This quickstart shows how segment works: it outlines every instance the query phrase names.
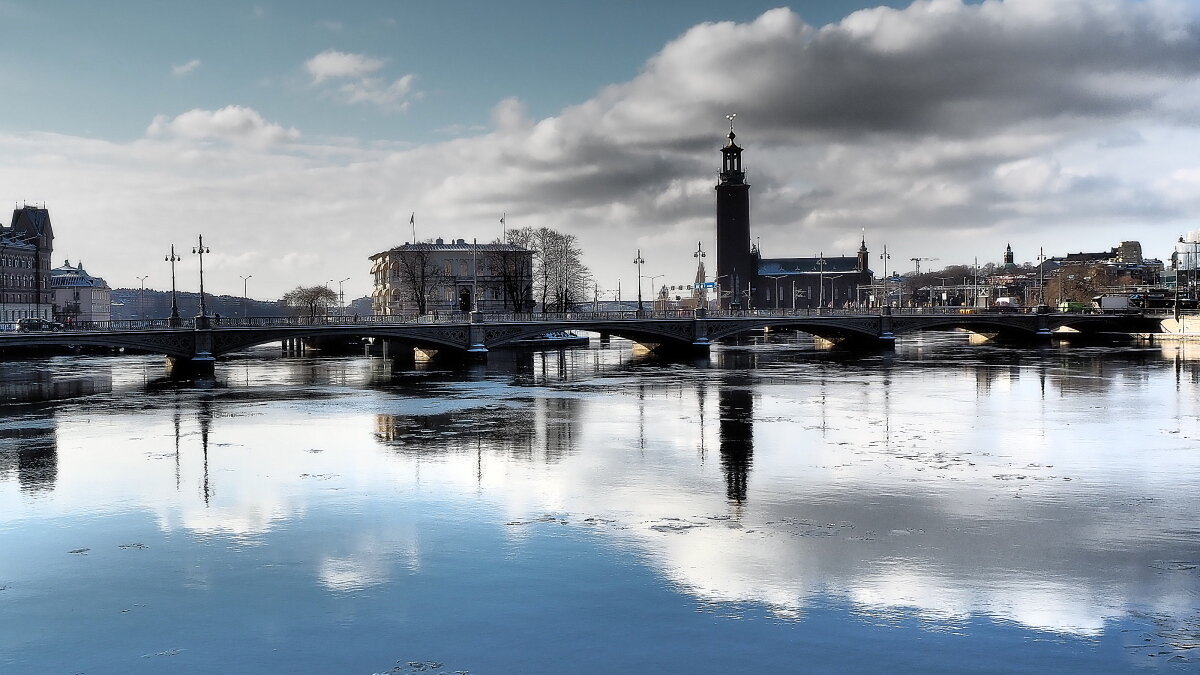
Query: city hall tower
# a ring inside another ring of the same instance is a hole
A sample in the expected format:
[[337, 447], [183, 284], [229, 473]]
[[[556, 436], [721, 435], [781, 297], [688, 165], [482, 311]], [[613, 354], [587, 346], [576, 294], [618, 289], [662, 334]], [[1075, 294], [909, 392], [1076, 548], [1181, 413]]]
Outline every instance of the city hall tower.
[[735, 143], [736, 134], [733, 129], [733, 119], [735, 115], [729, 115], [730, 127], [727, 144], [721, 149], [722, 165], [718, 183], [715, 187], [717, 199], [716, 210], [717, 282], [721, 291], [720, 305], [721, 309], [736, 308], [746, 308], [758, 270], [751, 249], [749, 210], [749, 186], [746, 182], [741, 159], [742, 148]]

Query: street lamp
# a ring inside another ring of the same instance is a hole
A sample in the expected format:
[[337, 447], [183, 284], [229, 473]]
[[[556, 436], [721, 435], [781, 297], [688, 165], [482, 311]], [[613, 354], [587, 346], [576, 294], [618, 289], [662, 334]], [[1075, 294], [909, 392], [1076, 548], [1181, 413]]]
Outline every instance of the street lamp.
[[890, 306], [890, 296], [888, 288], [888, 274], [887, 270], [888, 260], [892, 257], [888, 254], [886, 245], [884, 245], [880, 257], [883, 262], [883, 282], [884, 306]]
[[1044, 254], [1044, 248], [1039, 246], [1039, 254], [1038, 258], [1039, 262], [1039, 305], [1043, 306], [1046, 305], [1045, 299], [1044, 282], [1044, 264], [1047, 258]]
[[823, 313], [825, 303], [824, 300], [824, 287], [823, 283], [824, 279], [824, 272], [827, 261], [823, 258], [823, 250], [819, 255], [817, 263], [819, 267], [819, 305], [818, 312], [819, 314]]
[[763, 275], [767, 278], [775, 280], [776, 286], [776, 292], [774, 295], [775, 305], [775, 309], [780, 309], [779, 296], [780, 298], [780, 285], [779, 280], [786, 277], [788, 275]]
[[642, 290], [641, 282], [642, 274], [641, 275], [642, 266], [645, 262], [640, 253], [640, 247], [637, 252], [637, 256], [633, 262], [637, 266], [638, 278], [638, 312], [640, 316], [644, 309], [643, 307]]
[[199, 269], [200, 289], [199, 312], [196, 318], [196, 328], [205, 329], [210, 327], [209, 321], [206, 310], [204, 286], [204, 280], [203, 257], [205, 253], [210, 253], [210, 249], [204, 246], [202, 234], [198, 236], [198, 245], [192, 249], [192, 253], [199, 256]]
[[947, 277], [934, 277], [935, 279], [940, 280], [943, 288], [942, 293], [942, 306], [946, 306], [947, 301], [945, 288], [947, 280], [951, 278]]
[[[655, 286], [655, 279], [664, 277], [666, 274], [661, 274], [657, 275], [648, 275], [643, 278], [651, 278], [651, 282], [652, 290]], [[655, 308], [657, 311], [658, 307], [657, 299], [658, 301], [658, 293], [656, 290]], [[640, 307], [640, 279], [639, 281], [639, 309]]]
[[[697, 305], [707, 307], [707, 289], [705, 285], [706, 281], [706, 275], [702, 275], [699, 281], [701, 285], [698, 291]], [[697, 259], [697, 268], [699, 272], [702, 268], [703, 263], [702, 259], [706, 257], [705, 251], [703, 253], [701, 242], [698, 242], [696, 252], [693, 253], [693, 257]]]
[[[345, 310], [344, 295], [343, 286], [344, 282], [349, 280], [351, 278], [346, 278], [338, 281], [339, 287], [339, 305], [341, 308], [343, 317], [345, 314]], [[473, 310], [475, 302], [473, 300], [472, 306]], [[473, 288], [473, 293], [475, 292]]]
[[144, 282], [148, 277], [150, 275], [136, 276], [140, 283], [139, 289], [138, 310], [138, 318], [144, 320], [145, 316], [144, 307]]
[[247, 318], [248, 314], [247, 312], [248, 290], [248, 279], [253, 277], [253, 275], [238, 275], [243, 281], [243, 294], [242, 311], [243, 319]]
[[183, 260], [175, 252], [173, 243], [170, 249], [170, 253], [163, 259], [171, 265], [171, 313], [168, 322], [169, 327], [179, 327], [180, 323], [180, 318], [177, 301], [176, 288], [175, 263]]

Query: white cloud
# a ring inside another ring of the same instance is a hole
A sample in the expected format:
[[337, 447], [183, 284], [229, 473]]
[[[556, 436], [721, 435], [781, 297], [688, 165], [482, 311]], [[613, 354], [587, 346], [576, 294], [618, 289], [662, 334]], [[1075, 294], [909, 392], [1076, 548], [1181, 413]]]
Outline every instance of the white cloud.
[[376, 72], [384, 65], [384, 61], [361, 54], [348, 53], [330, 49], [320, 53], [306, 61], [305, 67], [315, 85], [334, 78], [361, 78]]
[[[297, 130], [240, 106], [157, 117], [142, 142], [126, 145], [69, 137], [0, 137], [0, 178], [58, 206], [55, 229], [71, 230], [64, 205], [76, 203], [81, 225], [95, 216], [95, 202], [143, 203], [147, 229], [157, 227], [154, 211], [195, 213], [229, 204], [221, 234], [269, 251], [279, 282], [255, 278], [261, 293], [281, 293], [296, 284], [296, 270], [311, 270], [318, 282], [354, 274], [372, 252], [405, 240], [408, 214], [416, 210], [422, 236], [498, 236], [497, 217], [507, 211], [510, 227], [549, 225], [577, 235], [604, 289], [637, 286], [630, 260], [637, 247], [670, 284], [691, 281], [695, 240], [711, 251], [713, 192], [726, 112], [736, 112], [751, 188], [753, 234], [779, 256], [854, 251], [862, 227], [874, 252], [886, 243], [895, 260], [920, 255], [950, 263], [998, 255], [1009, 240], [1018, 250], [1079, 251], [1137, 237], [1150, 255], [1165, 255], [1178, 232], [1192, 229], [1197, 200], [1187, 188], [1200, 165], [1189, 150], [1200, 140], [1200, 122], [1191, 110], [1200, 98], [1200, 45], [1181, 36], [1180, 22], [1200, 32], [1175, 4], [1062, 0], [1049, 9], [1011, 0], [972, 6], [946, 1], [855, 14], [838, 24], [815, 29], [787, 9], [773, 10], [752, 22], [700, 24], [666, 45], [634, 76], [552, 116], [534, 119], [515, 96], [496, 103], [487, 130], [423, 146], [302, 138]], [[330, 51], [309, 72], [325, 97], [401, 110], [420, 96], [414, 76], [387, 77], [378, 58]], [[331, 241], [328, 223], [355, 223], [357, 236]], [[346, 291], [365, 295], [370, 281], [362, 274]], [[190, 231], [209, 221], [187, 214], [178, 222]], [[88, 157], [86, 164], [64, 165], [53, 157]], [[135, 251], [115, 246], [105, 253], [117, 260]], [[128, 214], [110, 213], [138, 236]], [[279, 231], [295, 243], [278, 249]], [[323, 242], [316, 258], [305, 241]]]
[[408, 74], [390, 83], [386, 83], [374, 78], [365, 78], [344, 85], [340, 88], [348, 103], [371, 103], [386, 107], [393, 107], [402, 111], [407, 109], [411, 102], [407, 98], [412, 92], [414, 75]]
[[268, 145], [298, 140], [301, 134], [294, 128], [285, 128], [280, 125], [266, 122], [256, 110], [242, 106], [230, 105], [215, 111], [211, 110], [194, 109], [170, 119], [162, 115], [156, 116], [146, 132], [150, 137], [173, 137], [196, 140], [216, 139], [234, 142], [244, 142], [259, 145]]
[[414, 90], [415, 75], [410, 73], [390, 81], [374, 75], [384, 66], [385, 61], [362, 54], [347, 53], [334, 50], [327, 50], [307, 60], [305, 67], [316, 86], [331, 80], [343, 81], [335, 90], [327, 91], [329, 95], [351, 105], [363, 103], [376, 105], [385, 110], [400, 112], [407, 111], [413, 100], [421, 97], [421, 93]]
[[198, 59], [192, 59], [187, 62], [182, 64], [172, 66], [171, 70], [174, 77], [183, 77], [195, 71], [201, 66], [202, 62]]

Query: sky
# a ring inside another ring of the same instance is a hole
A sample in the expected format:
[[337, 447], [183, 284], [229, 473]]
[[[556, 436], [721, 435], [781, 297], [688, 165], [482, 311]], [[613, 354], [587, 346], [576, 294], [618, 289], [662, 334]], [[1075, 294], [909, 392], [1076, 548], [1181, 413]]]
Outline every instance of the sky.
[[576, 236], [604, 297], [634, 298], [638, 279], [633, 260], [641, 250], [644, 274], [671, 285], [692, 282], [697, 242], [713, 256], [716, 173], [732, 112], [751, 189], [751, 230], [766, 257], [853, 254], [865, 234], [875, 270], [904, 271], [922, 257], [921, 269], [998, 261], [1010, 242], [1019, 262], [1139, 240], [1148, 255], [1166, 258], [1179, 234], [1200, 229], [1200, 3], [1177, 0], [924, 0], [916, 2], [675, 2], [317, 2], [99, 3], [0, 0], [0, 83], [8, 96], [0, 120], [0, 202], [46, 204], [55, 226], [55, 264], [69, 258], [118, 287], [170, 288], [169, 247], [186, 253], [178, 269], [180, 290], [198, 286], [197, 235], [205, 236], [205, 290], [240, 296], [245, 275], [250, 297], [270, 300], [299, 285], [343, 282], [347, 298], [371, 292], [368, 256], [409, 240], [435, 238], [493, 241], [502, 227], [548, 226]]

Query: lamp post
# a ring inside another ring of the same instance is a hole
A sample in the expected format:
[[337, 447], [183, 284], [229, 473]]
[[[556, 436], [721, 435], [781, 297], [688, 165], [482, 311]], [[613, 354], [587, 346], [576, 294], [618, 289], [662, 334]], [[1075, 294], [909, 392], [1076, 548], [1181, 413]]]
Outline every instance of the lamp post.
[[136, 276], [140, 283], [139, 287], [138, 306], [138, 319], [144, 320], [144, 282], [148, 277], [150, 275]]
[[248, 279], [253, 277], [253, 275], [238, 275], [243, 281], [243, 294], [242, 311], [243, 319], [247, 319], [248, 287]]
[[207, 315], [205, 299], [203, 257], [205, 253], [210, 253], [210, 249], [204, 246], [202, 234], [198, 236], [198, 245], [194, 247], [192, 253], [199, 256], [199, 271], [200, 289], [199, 312], [196, 318], [196, 328], [205, 329], [210, 327], [209, 319]]
[[640, 253], [640, 249], [638, 249], [637, 256], [633, 262], [637, 266], [638, 286], [638, 315], [641, 316], [644, 311], [641, 282], [642, 274], [641, 275], [642, 266], [645, 262]]
[[[648, 275], [643, 278], [651, 278], [651, 282], [652, 290], [655, 286], [655, 279], [664, 277], [666, 274], [661, 274], [657, 275]], [[658, 299], [659, 295], [657, 290], [656, 292], [655, 301], [654, 307], [657, 312], [658, 309]], [[639, 282], [639, 310], [641, 306], [640, 301], [641, 296], [640, 293], [640, 279]]]
[[168, 321], [168, 326], [174, 328], [179, 326], [181, 322], [178, 309], [176, 289], [175, 263], [183, 260], [175, 252], [173, 243], [170, 248], [170, 252], [163, 260], [169, 262], [171, 269], [171, 312]]
[[[342, 314], [344, 317], [345, 313], [344, 293], [343, 286], [344, 282], [349, 280], [351, 278], [346, 278], [338, 281], [339, 287], [339, 305], [341, 308]], [[473, 304], [473, 310], [474, 308], [474, 302]]]
[[776, 292], [774, 295], [775, 305], [776, 310], [780, 309], [779, 297], [780, 295], [780, 284], [779, 280], [786, 277], [788, 275], [763, 275], [767, 278], [775, 280], [776, 286], [775, 288]]
[[[706, 282], [706, 275], [702, 275], [699, 281], [701, 285], [699, 289], [697, 305], [703, 307], [707, 308], [707, 289], [704, 285]], [[697, 259], [697, 270], [700, 271], [703, 261], [706, 255], [702, 248], [701, 242], [698, 242], [696, 252], [693, 253], [693, 257]]]
[[1039, 262], [1039, 306], [1045, 306], [1044, 275], [1044, 263], [1047, 259], [1044, 253], [1043, 247], [1039, 247], [1039, 254], [1038, 258]]
[[942, 293], [942, 306], [946, 306], [947, 302], [945, 287], [946, 285], [946, 281], [951, 278], [947, 277], [933, 277], [936, 279], [940, 280], [943, 288]]
[[823, 250], [819, 255], [817, 263], [819, 267], [819, 301], [818, 314], [823, 313], [824, 307], [824, 287], [823, 283], [824, 279], [824, 272], [827, 261], [823, 258]]
[[886, 245], [884, 245], [880, 257], [883, 262], [883, 282], [884, 306], [890, 306], [890, 295], [888, 291], [888, 274], [887, 270], [888, 260], [892, 257], [888, 254]]

